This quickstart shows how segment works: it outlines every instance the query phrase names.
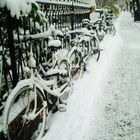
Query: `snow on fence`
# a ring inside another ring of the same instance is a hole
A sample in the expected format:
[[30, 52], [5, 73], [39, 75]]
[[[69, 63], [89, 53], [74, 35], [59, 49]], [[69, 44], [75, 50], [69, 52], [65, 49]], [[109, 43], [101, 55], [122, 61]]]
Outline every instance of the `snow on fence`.
[[[89, 7], [89, 3], [87, 1], [81, 0], [82, 1], [77, 0], [73, 0], [73, 2], [69, 0], [37, 0], [40, 7], [40, 10], [36, 4], [32, 4], [32, 9], [29, 14], [28, 16], [17, 17], [15, 14], [14, 18], [9, 8], [3, 7], [0, 8], [0, 61], [0, 65], [2, 68], [2, 70], [0, 70], [0, 90], [0, 103], [2, 103], [2, 100], [5, 100], [5, 98], [13, 87], [15, 87], [17, 83], [20, 79], [24, 79], [24, 72], [23, 67], [27, 65], [22, 61], [28, 59], [28, 53], [31, 44], [33, 45], [33, 49], [35, 57], [37, 64], [41, 63], [45, 58], [41, 56], [44, 56], [42, 49], [46, 48], [46, 40], [39, 39], [35, 39], [33, 40], [29, 38], [24, 38], [29, 34], [36, 34], [38, 33], [47, 31], [49, 26], [52, 24], [56, 27], [54, 28], [61, 30], [65, 32], [67, 28], [72, 29], [79, 28], [81, 27], [82, 19], [90, 17], [89, 16], [90, 11]], [[62, 43], [63, 47], [67, 48], [66, 43], [67, 40], [65, 38], [61, 38]], [[0, 111], [3, 106], [4, 105], [0, 105]]]

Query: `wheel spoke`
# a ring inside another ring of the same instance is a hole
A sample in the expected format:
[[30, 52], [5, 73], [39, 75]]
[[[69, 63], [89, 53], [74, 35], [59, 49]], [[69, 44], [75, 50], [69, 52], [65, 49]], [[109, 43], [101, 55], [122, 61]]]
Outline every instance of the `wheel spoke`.
[[[45, 120], [46, 115], [45, 114], [46, 110], [45, 108], [42, 109], [42, 108], [44, 100], [43, 99], [42, 92], [41, 94], [40, 90], [36, 89], [36, 95], [37, 101], [35, 113], [39, 112], [41, 109], [43, 110], [34, 118], [30, 120], [30, 113], [31, 115], [35, 107], [34, 101], [35, 99], [34, 93], [32, 93], [32, 90], [28, 87], [29, 88], [24, 88], [20, 90], [16, 93], [14, 97], [9, 100], [11, 100], [7, 106], [9, 107], [7, 111], [7, 119], [5, 123], [8, 128], [6, 129], [7, 131], [6, 133], [8, 137], [8, 140], [20, 140], [31, 139], [31, 137], [35, 137], [32, 139], [36, 139], [38, 136], [39, 138], [43, 135], [43, 131], [45, 127]], [[34, 135], [34, 134], [36, 131], [38, 135]]]

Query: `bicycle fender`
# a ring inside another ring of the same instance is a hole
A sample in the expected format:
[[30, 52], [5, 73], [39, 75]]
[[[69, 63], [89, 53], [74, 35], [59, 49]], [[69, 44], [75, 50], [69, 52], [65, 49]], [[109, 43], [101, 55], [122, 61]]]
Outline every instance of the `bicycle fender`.
[[68, 55], [68, 60], [69, 60], [72, 54], [75, 50], [79, 52], [81, 51], [81, 48], [76, 47], [75, 45], [70, 51]]
[[44, 92], [40, 85], [39, 84], [32, 81], [32, 79], [25, 79], [20, 81], [19, 81], [16, 87], [12, 90], [11, 94], [18, 92], [21, 88], [28, 86], [32, 88], [33, 85], [35, 85], [42, 93], [44, 97]]

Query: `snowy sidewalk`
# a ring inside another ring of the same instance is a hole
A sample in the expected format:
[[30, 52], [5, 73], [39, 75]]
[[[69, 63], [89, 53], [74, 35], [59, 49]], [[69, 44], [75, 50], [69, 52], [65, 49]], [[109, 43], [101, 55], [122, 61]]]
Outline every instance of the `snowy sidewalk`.
[[118, 29], [117, 35], [114, 37], [106, 36], [102, 44], [105, 49], [102, 53], [101, 59], [98, 63], [93, 59], [91, 59], [87, 67], [87, 71], [82, 78], [75, 82], [74, 86], [74, 90], [68, 104], [67, 111], [64, 113], [57, 112], [52, 118], [50, 124], [50, 129], [46, 134], [41, 140], [140, 140], [140, 75], [140, 35], [140, 23], [134, 23], [129, 13], [122, 13], [117, 22], [116, 25]]

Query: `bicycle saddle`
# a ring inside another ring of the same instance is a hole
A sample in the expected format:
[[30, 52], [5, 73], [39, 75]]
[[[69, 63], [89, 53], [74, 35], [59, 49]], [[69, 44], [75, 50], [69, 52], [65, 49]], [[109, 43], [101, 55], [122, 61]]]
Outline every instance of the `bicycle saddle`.
[[69, 30], [68, 33], [69, 34], [82, 34], [83, 32], [84, 31], [80, 30], [76, 29], [78, 30], [71, 30], [73, 31]]
[[51, 40], [48, 42], [48, 46], [51, 50], [52, 51], [56, 51], [61, 48], [62, 48], [61, 43], [61, 41], [59, 40]]

